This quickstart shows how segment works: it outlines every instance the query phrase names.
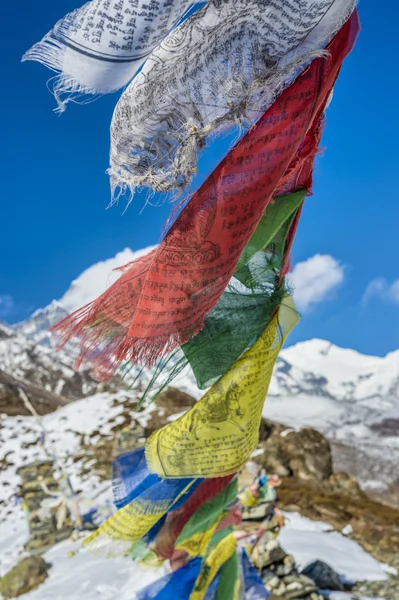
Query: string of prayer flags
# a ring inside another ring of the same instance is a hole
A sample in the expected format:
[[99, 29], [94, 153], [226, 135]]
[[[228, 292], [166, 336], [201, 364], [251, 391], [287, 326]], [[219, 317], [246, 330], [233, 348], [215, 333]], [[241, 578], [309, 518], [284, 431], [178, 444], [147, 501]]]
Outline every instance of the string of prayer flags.
[[[257, 447], [263, 408], [276, 361], [286, 337], [299, 319], [285, 279], [305, 197], [311, 194], [314, 163], [322, 135], [324, 115], [343, 62], [353, 46], [360, 26], [354, 0], [303, 0], [298, 5], [288, 0], [211, 0], [196, 11], [186, 0], [163, 0], [145, 5], [142, 0], [93, 0], [60, 21], [50, 33], [25, 56], [59, 71], [53, 87], [60, 109], [77, 96], [116, 90], [132, 80], [116, 106], [111, 128], [111, 189], [132, 192], [139, 185], [161, 192], [187, 189], [197, 170], [198, 150], [203, 150], [210, 135], [226, 127], [237, 126], [244, 135], [185, 204], [158, 247], [136, 260], [119, 268], [120, 276], [99, 298], [75, 312], [53, 328], [62, 345], [72, 340], [80, 346], [78, 365], [87, 362], [99, 378], [106, 379], [133, 364], [155, 368], [145, 395], [166, 385], [189, 364], [204, 395], [189, 410], [153, 433], [144, 447], [118, 457], [113, 463], [113, 491], [117, 512], [86, 540], [86, 545], [110, 555], [126, 553], [149, 568], [166, 563], [172, 572], [136, 593], [136, 600], [262, 600], [270, 596], [241, 545], [248, 535], [238, 531], [245, 510], [266, 499], [265, 474], [239, 495], [237, 477]], [[276, 511], [271, 491], [268, 516]], [[264, 530], [254, 536], [254, 545]]]
[[[257, 124], [227, 156], [190, 200], [158, 248], [142, 258], [122, 268], [122, 275], [106, 292], [93, 302], [72, 314], [53, 329], [64, 344], [72, 338], [79, 339], [81, 351], [79, 364], [92, 358], [98, 374], [103, 378], [110, 377], [123, 364], [130, 362], [148, 366], [154, 365], [159, 358], [187, 342], [204, 327], [206, 317], [217, 303], [235, 270], [246, 245], [251, 238], [284, 175], [306, 140], [306, 132], [319, 122], [344, 58], [353, 46], [357, 31], [357, 17], [355, 13], [328, 45], [328, 57], [316, 58], [303, 73], [278, 98]], [[309, 141], [304, 148], [312, 154], [313, 143]]]

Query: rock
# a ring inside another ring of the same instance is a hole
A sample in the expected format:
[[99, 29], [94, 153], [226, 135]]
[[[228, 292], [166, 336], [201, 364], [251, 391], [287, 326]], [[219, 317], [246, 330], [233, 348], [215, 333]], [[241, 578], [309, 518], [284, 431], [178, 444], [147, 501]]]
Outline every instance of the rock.
[[158, 406], [163, 407], [169, 407], [176, 412], [176, 409], [181, 410], [194, 405], [196, 401], [192, 396], [176, 388], [172, 387], [168, 387], [166, 390], [160, 393], [156, 401]]
[[327, 564], [321, 560], [317, 560], [307, 566], [302, 570], [302, 574], [313, 580], [319, 589], [337, 591], [345, 591], [345, 588], [339, 575]]
[[349, 493], [349, 494], [360, 495], [364, 494], [361, 489], [357, 481], [346, 473], [341, 472], [332, 474], [329, 478], [329, 483], [333, 491], [343, 491]]
[[281, 561], [285, 559], [286, 553], [279, 545], [269, 550], [269, 564], [274, 563], [280, 562]]
[[267, 537], [262, 537], [262, 538], [255, 548], [252, 554], [251, 559], [256, 568], [257, 568], [261, 571], [267, 567], [276, 563], [281, 563], [288, 554], [282, 549], [277, 540], [273, 539], [268, 541]]
[[51, 567], [40, 557], [36, 556], [24, 559], [0, 580], [0, 593], [5, 600], [18, 597], [35, 589], [45, 581], [48, 575], [48, 569]]
[[274, 591], [274, 594], [278, 597], [282, 598], [282, 597], [286, 598], [286, 587], [283, 582], [283, 581], [280, 580], [279, 585]]
[[263, 577], [263, 581], [265, 585], [266, 588], [270, 591], [274, 590], [276, 587], [277, 589], [280, 584], [280, 578], [274, 575], [268, 575]]
[[294, 571], [295, 567], [295, 560], [293, 556], [291, 555], [286, 555], [284, 558], [283, 562], [284, 563], [277, 566], [276, 573], [279, 577], [283, 577], [289, 575]]
[[311, 594], [317, 592], [317, 588], [313, 581], [306, 577], [300, 574], [294, 573], [296, 574], [289, 575], [283, 578], [283, 581], [286, 587], [285, 596], [286, 600], [292, 600], [296, 599], [307, 598]]
[[290, 591], [301, 590], [303, 586], [302, 586], [300, 582], [296, 581], [293, 581], [287, 585], [287, 591], [292, 592]]
[[[30, 537], [24, 548], [31, 554], [41, 554], [54, 545], [70, 536], [74, 528], [69, 509], [66, 510], [62, 523], [57, 524], [58, 507], [54, 506], [54, 497], [47, 494], [46, 489], [53, 494], [61, 492], [59, 482], [54, 479], [53, 468], [53, 461], [49, 460], [37, 461], [24, 465], [17, 470], [17, 474], [21, 477], [22, 483], [19, 494], [24, 499], [25, 509], [28, 521]], [[49, 508], [45, 511], [42, 510], [42, 501], [50, 500], [54, 508]]]
[[295, 504], [289, 504], [284, 507], [284, 510], [287, 512], [295, 512], [300, 513], [301, 509], [301, 508], [299, 505]]
[[265, 449], [263, 454], [254, 459], [259, 463], [269, 472], [278, 474], [282, 476], [293, 476], [303, 479], [312, 479], [322, 481], [327, 480], [332, 474], [332, 458], [330, 445], [327, 439], [319, 432], [310, 428], [305, 428], [298, 431], [288, 429], [284, 426], [263, 420], [260, 430], [262, 443], [261, 448]]

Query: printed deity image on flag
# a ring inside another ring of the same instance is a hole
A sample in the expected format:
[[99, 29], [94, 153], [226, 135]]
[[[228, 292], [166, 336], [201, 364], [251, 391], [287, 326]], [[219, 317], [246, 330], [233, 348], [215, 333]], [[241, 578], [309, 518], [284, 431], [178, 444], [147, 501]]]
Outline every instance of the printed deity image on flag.
[[[110, 161], [108, 170], [113, 200], [123, 194], [135, 203], [135, 193], [145, 189], [150, 197], [178, 199], [159, 244], [140, 257], [116, 268], [118, 278], [98, 297], [62, 319], [51, 330], [60, 348], [72, 348], [78, 367], [85, 366], [104, 386], [132, 371], [149, 372], [137, 409], [156, 403], [162, 391], [186, 369], [192, 373], [200, 399], [173, 418], [160, 409], [160, 418], [139, 447], [113, 457], [112, 482], [115, 511], [84, 540], [84, 548], [110, 556], [127, 555], [147, 568], [158, 569], [159, 576], [136, 592], [135, 600], [258, 600], [271, 597], [256, 563], [261, 539], [272, 519], [277, 531], [284, 520], [273, 502], [279, 481], [255, 469], [254, 482], [242, 484], [257, 450], [264, 406], [280, 350], [299, 319], [289, 278], [290, 258], [305, 201], [312, 193], [313, 174], [329, 103], [342, 66], [354, 45], [360, 27], [355, 0], [211, 0], [196, 5], [184, 0], [93, 0], [63, 17], [23, 58], [38, 61], [57, 73], [51, 84], [59, 112], [70, 111], [69, 102], [86, 104], [97, 96], [121, 90], [110, 124]], [[211, 153], [216, 141], [234, 132], [234, 141], [200, 186], [201, 158]], [[258, 528], [246, 516], [258, 504], [274, 506]]]

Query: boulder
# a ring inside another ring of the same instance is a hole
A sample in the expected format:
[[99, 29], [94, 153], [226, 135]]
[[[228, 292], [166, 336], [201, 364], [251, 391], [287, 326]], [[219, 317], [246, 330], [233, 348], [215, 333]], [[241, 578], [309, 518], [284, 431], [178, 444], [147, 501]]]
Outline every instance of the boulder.
[[342, 582], [340, 575], [333, 570], [328, 564], [320, 560], [317, 560], [308, 565], [302, 570], [302, 574], [314, 581], [318, 588], [323, 590], [340, 591], [345, 591], [345, 588]]
[[278, 424], [263, 419], [260, 430], [261, 448], [265, 451], [254, 459], [263, 466], [268, 472], [278, 474], [282, 476], [292, 476], [302, 479], [309, 479], [325, 481], [332, 475], [332, 458], [330, 445], [327, 439], [319, 432], [311, 428], [304, 428], [297, 431]]
[[50, 565], [46, 563], [42, 557], [36, 556], [32, 556], [24, 559], [11, 570], [10, 572], [0, 579], [0, 594], [7, 600], [18, 597], [35, 589], [45, 581], [48, 576], [48, 572]]

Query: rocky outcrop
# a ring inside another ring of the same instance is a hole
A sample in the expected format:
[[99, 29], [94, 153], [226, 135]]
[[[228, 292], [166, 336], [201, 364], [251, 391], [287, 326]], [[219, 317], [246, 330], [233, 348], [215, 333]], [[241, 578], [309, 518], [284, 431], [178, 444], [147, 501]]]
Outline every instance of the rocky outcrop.
[[291, 429], [279, 424], [263, 419], [261, 423], [259, 448], [265, 451], [255, 459], [269, 472], [275, 473], [281, 476], [290, 477], [292, 476], [307, 480], [326, 480], [332, 475], [332, 458], [330, 445], [327, 439], [317, 430], [310, 428], [305, 428], [298, 430]]
[[68, 403], [67, 399], [26, 381], [20, 380], [5, 372], [0, 369], [0, 414], [4, 414], [8, 416], [31, 416], [31, 413], [24, 403], [21, 394], [21, 390], [25, 393], [28, 399], [36, 411], [41, 416], [52, 412]]
[[352, 530], [351, 537], [378, 559], [399, 568], [399, 510], [376, 501], [369, 497], [360, 487], [357, 481], [346, 473], [333, 473], [332, 453], [329, 441], [318, 431], [308, 428], [296, 430], [263, 419], [260, 431], [260, 448], [264, 452], [253, 459], [266, 468], [269, 473], [278, 473], [282, 478], [282, 486], [278, 488], [278, 504], [280, 509], [298, 512], [314, 520], [324, 521], [340, 531], [349, 524]]
[[24, 559], [18, 564], [6, 575], [0, 579], [0, 595], [6, 600], [18, 597], [35, 589], [45, 581], [48, 575], [50, 565], [45, 562], [43, 558], [37, 556], [35, 557], [29, 557]]
[[283, 510], [299, 512], [310, 519], [326, 522], [339, 531], [350, 525], [352, 531], [349, 536], [377, 559], [394, 567], [399, 568], [399, 510], [374, 501], [363, 492], [355, 481], [345, 474], [334, 474], [325, 482], [306, 480], [294, 477], [284, 478], [282, 485], [278, 489], [278, 507]]
[[5, 386], [17, 384], [26, 387], [28, 396], [32, 395], [34, 407], [37, 400], [40, 415], [51, 411], [51, 404], [55, 404], [54, 410], [64, 400], [75, 400], [89, 396], [101, 391], [116, 391], [122, 385], [118, 378], [111, 380], [107, 385], [99, 384], [90, 374], [87, 370], [77, 371], [73, 368], [74, 359], [63, 351], [58, 353], [40, 345], [35, 344], [6, 326], [0, 323], [0, 366], [1, 370], [0, 391], [1, 412], [11, 416], [27, 414], [25, 409], [9, 391]]

